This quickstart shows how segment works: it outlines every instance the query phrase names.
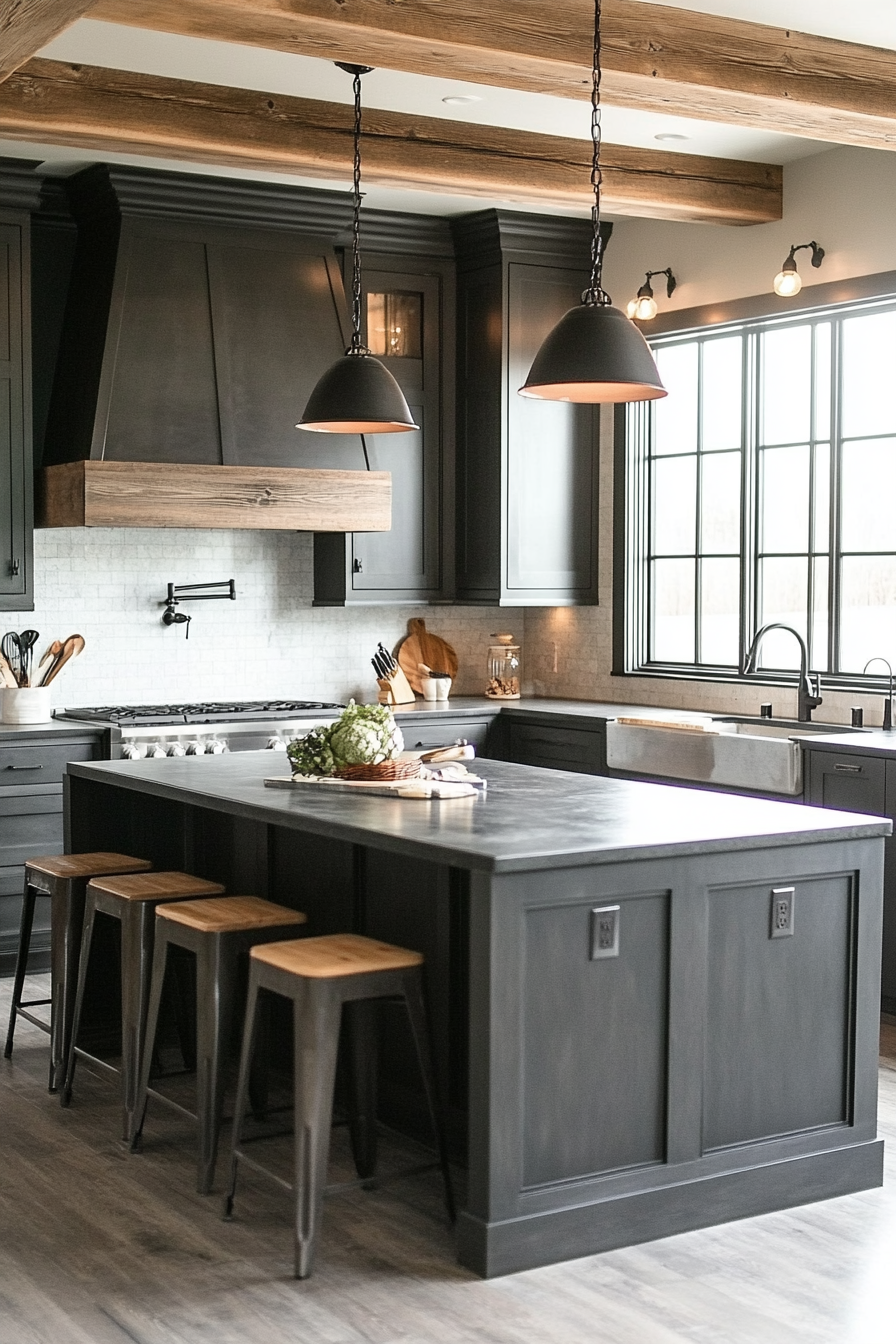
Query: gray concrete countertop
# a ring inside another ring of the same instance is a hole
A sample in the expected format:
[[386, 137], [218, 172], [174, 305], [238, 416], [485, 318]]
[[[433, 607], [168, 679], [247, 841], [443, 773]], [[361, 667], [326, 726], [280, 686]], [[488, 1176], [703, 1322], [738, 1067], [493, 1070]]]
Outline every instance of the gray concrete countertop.
[[54, 719], [44, 723], [15, 725], [0, 723], [0, 741], [8, 742], [18, 740], [24, 741], [45, 738], [83, 737], [87, 734], [94, 735], [102, 731], [102, 725]]
[[740, 796], [623, 780], [581, 776], [487, 760], [477, 761], [477, 771], [489, 781], [486, 796], [448, 801], [399, 800], [303, 784], [290, 789], [265, 788], [264, 778], [287, 774], [265, 751], [229, 755], [69, 764], [69, 775], [324, 836], [471, 869], [500, 872], [552, 869], [658, 857], [890, 835], [893, 826], [889, 820]]
[[862, 755], [874, 755], [886, 757], [896, 757], [896, 731], [885, 731], [878, 727], [865, 730], [861, 733], [827, 734], [814, 734], [803, 741], [803, 746], [812, 749], [816, 748], [834, 752]]

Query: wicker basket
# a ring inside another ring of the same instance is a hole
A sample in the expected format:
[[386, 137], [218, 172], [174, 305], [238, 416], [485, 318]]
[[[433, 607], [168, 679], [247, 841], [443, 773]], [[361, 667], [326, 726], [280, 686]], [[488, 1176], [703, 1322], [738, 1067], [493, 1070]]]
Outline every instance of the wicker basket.
[[389, 781], [415, 778], [422, 772], [419, 760], [390, 760], [374, 764], [365, 764], [349, 765], [333, 772], [334, 777], [347, 780], [372, 781]]

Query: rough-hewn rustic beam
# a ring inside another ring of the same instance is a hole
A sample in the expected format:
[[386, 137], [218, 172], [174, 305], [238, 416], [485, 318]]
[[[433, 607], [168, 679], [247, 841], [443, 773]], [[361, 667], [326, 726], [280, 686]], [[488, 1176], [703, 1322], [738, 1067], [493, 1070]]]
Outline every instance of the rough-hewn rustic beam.
[[79, 18], [92, 6], [94, 0], [0, 0], [0, 83], [57, 35]]
[[[891, 51], [635, 0], [605, 0], [603, 10], [604, 97], [612, 104], [857, 145], [896, 149], [896, 58]], [[419, 73], [576, 98], [588, 96], [593, 0], [568, 0], [552, 5], [543, 0], [505, 0], [492, 6], [476, 0], [240, 0], [150, 0], [99, 0], [92, 16], [128, 24]]]
[[[96, 154], [127, 152], [233, 167], [260, 168], [324, 179], [347, 178], [351, 159], [352, 109], [348, 106], [35, 59], [0, 86], [0, 137], [89, 148]], [[364, 177], [367, 184], [481, 196], [550, 207], [589, 203], [588, 142], [368, 109], [364, 119]], [[783, 177], [779, 167], [607, 145], [604, 160], [606, 209], [628, 215], [751, 225], [781, 218]]]

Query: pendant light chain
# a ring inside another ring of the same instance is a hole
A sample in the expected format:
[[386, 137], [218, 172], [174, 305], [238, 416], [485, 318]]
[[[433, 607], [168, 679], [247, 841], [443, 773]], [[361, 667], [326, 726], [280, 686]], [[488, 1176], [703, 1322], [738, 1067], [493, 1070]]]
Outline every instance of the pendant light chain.
[[583, 303], [589, 306], [608, 305], [610, 301], [601, 284], [603, 241], [600, 230], [602, 171], [600, 165], [600, 153], [602, 142], [601, 99], [601, 0], [595, 0], [591, 101], [592, 166], [590, 178], [594, 196], [592, 211], [591, 275], [589, 287], [582, 296]]
[[361, 170], [361, 118], [362, 114], [361, 95], [361, 68], [355, 67], [353, 71], [354, 115], [353, 138], [353, 212], [352, 235], [352, 294], [351, 307], [352, 335], [348, 354], [360, 354], [369, 353], [361, 338], [361, 318], [362, 296], [360, 242], [360, 226], [361, 194], [360, 184]]

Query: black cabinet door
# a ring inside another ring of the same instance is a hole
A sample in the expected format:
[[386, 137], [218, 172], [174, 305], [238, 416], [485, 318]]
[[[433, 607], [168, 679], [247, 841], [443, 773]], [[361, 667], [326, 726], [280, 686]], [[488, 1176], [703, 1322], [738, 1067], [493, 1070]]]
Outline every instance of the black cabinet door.
[[605, 773], [605, 734], [602, 727], [578, 728], [556, 725], [524, 723], [508, 719], [504, 732], [506, 759], [521, 764], [596, 775]]
[[841, 756], [831, 752], [809, 750], [807, 754], [808, 776], [804, 799], [807, 803], [839, 810], [886, 816], [886, 763], [883, 758], [859, 756], [845, 753]]
[[518, 394], [541, 342], [566, 311], [578, 303], [583, 283], [580, 271], [547, 266], [511, 263], [508, 268], [509, 336], [506, 413], [507, 437], [505, 597], [520, 601], [585, 603], [595, 599], [597, 576], [597, 441], [599, 408], [523, 398]]
[[25, 222], [9, 222], [0, 214], [0, 609], [12, 610], [32, 608], [32, 486], [30, 412], [29, 305], [26, 293], [28, 231]]
[[374, 352], [400, 384], [418, 428], [414, 431], [365, 436], [370, 468], [392, 473], [392, 529], [385, 533], [319, 534], [315, 536], [315, 605], [341, 605], [434, 600], [445, 596], [443, 541], [443, 482], [446, 454], [446, 421], [443, 394], [444, 335], [446, 328], [446, 287], [451, 280], [445, 269], [410, 271], [391, 266], [381, 256], [363, 271], [363, 335], [369, 340], [370, 295], [414, 296], [420, 321], [420, 338], [413, 354], [391, 355], [375, 348]]

